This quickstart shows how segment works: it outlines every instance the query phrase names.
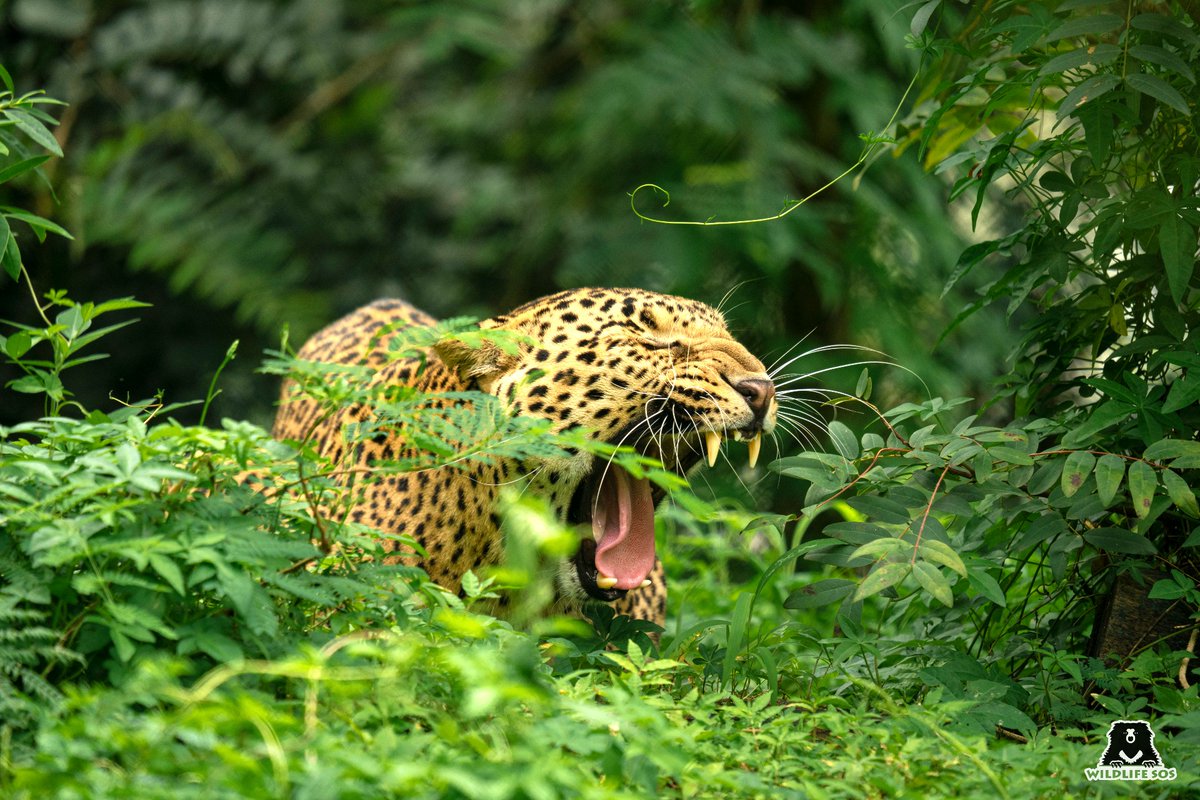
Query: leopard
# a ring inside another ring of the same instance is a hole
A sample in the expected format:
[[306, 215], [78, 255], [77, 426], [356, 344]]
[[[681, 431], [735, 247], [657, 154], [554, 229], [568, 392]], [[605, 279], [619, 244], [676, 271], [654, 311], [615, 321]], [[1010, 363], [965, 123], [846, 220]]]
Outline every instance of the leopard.
[[[635, 288], [581, 288], [557, 292], [478, 323], [480, 341], [448, 335], [400, 358], [388, 350], [388, 334], [412, 326], [434, 326], [437, 320], [402, 299], [379, 299], [353, 311], [312, 335], [295, 354], [301, 361], [364, 366], [372, 387], [406, 386], [432, 396], [479, 392], [494, 396], [505, 414], [542, 420], [550, 433], [576, 431], [591, 440], [628, 446], [681, 477], [734, 451], [730, 440], [744, 443], [753, 470], [764, 438], [777, 426], [778, 406], [774, 384], [764, 364], [732, 336], [721, 312], [701, 301]], [[395, 535], [381, 541], [390, 559], [422, 567], [432, 581], [456, 593], [469, 570], [478, 576], [504, 562], [506, 533], [501, 506], [502, 489], [517, 484], [543, 499], [559, 520], [580, 532], [578, 549], [553, 567], [554, 595], [561, 608], [578, 613], [591, 604], [610, 604], [613, 612], [664, 626], [668, 585], [655, 540], [655, 513], [666, 492], [660, 484], [582, 447], [539, 458], [491, 458], [388, 474], [356, 484], [350, 517], [357, 523]], [[371, 408], [352, 404], [331, 414], [285, 379], [272, 433], [276, 439], [313, 441], [321, 455], [342, 464], [341, 475], [367, 474], [383, 461], [412, 455], [416, 448], [409, 431], [379, 427], [380, 433], [352, 444], [347, 427], [370, 422]], [[394, 543], [408, 536], [421, 550]]]

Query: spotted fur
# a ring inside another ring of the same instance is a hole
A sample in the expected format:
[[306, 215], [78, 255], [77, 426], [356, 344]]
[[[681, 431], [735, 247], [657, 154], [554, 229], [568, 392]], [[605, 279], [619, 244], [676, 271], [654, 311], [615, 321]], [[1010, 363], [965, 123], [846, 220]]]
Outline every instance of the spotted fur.
[[[683, 474], [701, 458], [701, 434], [708, 430], [749, 435], [773, 428], [777, 408], [764, 365], [731, 337], [719, 312], [697, 301], [633, 289], [580, 289], [545, 297], [481, 323], [481, 328], [517, 332], [525, 342], [515, 356], [490, 343], [473, 350], [457, 340], [445, 339], [433, 348], [422, 371], [416, 359], [390, 360], [382, 333], [404, 325], [433, 325], [434, 319], [401, 300], [380, 300], [353, 312], [314, 335], [298, 353], [301, 360], [366, 365], [376, 369], [372, 382], [380, 386], [411, 385], [430, 393], [476, 389], [503, 398], [509, 413], [549, 419], [555, 431], [582, 428], [608, 442], [631, 444]], [[604, 464], [589, 454], [532, 463], [503, 459], [387, 476], [361, 486], [351, 516], [355, 521], [414, 538], [429, 554], [420, 563], [435, 582], [456, 590], [464, 573], [499, 563], [503, 558], [503, 537], [497, 507], [501, 487], [523, 479], [565, 519], [577, 494]], [[279, 439], [314, 437], [323, 455], [343, 462], [345, 467], [369, 470], [373, 461], [414, 454], [401, 430], [358, 444], [348, 457], [343, 430], [348, 423], [368, 421], [369, 410], [355, 405], [323, 420], [316, 403], [285, 388], [273, 433]], [[607, 595], [619, 613], [663, 623], [667, 584], [659, 561], [650, 576], [650, 586]], [[590, 598], [579, 570], [568, 560], [559, 570], [556, 590], [568, 607]], [[752, 400], [744, 386], [769, 386], [769, 395]]]

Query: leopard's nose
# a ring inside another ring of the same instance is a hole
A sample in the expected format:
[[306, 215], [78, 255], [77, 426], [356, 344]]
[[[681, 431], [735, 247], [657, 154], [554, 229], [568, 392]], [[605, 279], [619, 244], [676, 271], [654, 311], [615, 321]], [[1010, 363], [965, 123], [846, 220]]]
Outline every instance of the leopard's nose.
[[733, 387], [746, 401], [754, 416], [756, 422], [761, 426], [770, 408], [771, 402], [775, 396], [775, 385], [768, 379], [751, 378], [740, 381]]

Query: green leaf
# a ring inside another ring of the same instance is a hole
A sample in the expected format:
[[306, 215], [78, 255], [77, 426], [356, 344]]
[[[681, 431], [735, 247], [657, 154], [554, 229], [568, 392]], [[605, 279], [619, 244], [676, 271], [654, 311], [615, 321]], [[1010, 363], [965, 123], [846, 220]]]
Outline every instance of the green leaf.
[[915, 13], [910, 25], [910, 29], [913, 36], [920, 36], [925, 29], [931, 16], [940, 4], [942, 0], [930, 0], [922, 6]]
[[74, 240], [68, 231], [56, 223], [36, 215], [8, 206], [4, 206], [0, 209], [8, 218], [18, 219], [26, 223], [38, 233], [39, 239], [43, 239], [46, 231], [52, 232], [69, 240]]
[[1177, 600], [1186, 595], [1189, 590], [1187, 587], [1181, 586], [1172, 579], [1162, 579], [1155, 582], [1148, 595], [1149, 599], [1170, 600]]
[[1067, 20], [1049, 34], [1046, 39], [1047, 44], [1061, 39], [1103, 35], [1116, 30], [1124, 26], [1124, 20], [1121, 16], [1114, 14], [1095, 14], [1075, 18]]
[[1094, 455], [1087, 451], [1074, 451], [1067, 456], [1061, 478], [1061, 487], [1065, 496], [1071, 497], [1080, 489], [1095, 465], [1096, 459]]
[[1176, 304], [1182, 303], [1195, 266], [1195, 256], [1197, 244], [1196, 230], [1177, 215], [1172, 214], [1163, 221], [1159, 233], [1160, 252], [1165, 268], [1169, 290], [1172, 298]]
[[0, 183], [6, 182], [24, 173], [37, 168], [51, 157], [47, 155], [39, 155], [24, 159], [8, 166], [0, 170]]
[[1055, 192], [1066, 192], [1075, 189], [1075, 185], [1071, 178], [1062, 172], [1055, 170], [1050, 170], [1042, 174], [1039, 180], [1040, 185], [1050, 191]]
[[839, 602], [854, 590], [856, 584], [853, 580], [838, 578], [831, 578], [817, 581], [792, 592], [783, 603], [784, 608], [795, 610], [831, 606]]
[[1001, 445], [990, 448], [986, 451], [995, 459], [1007, 463], [1023, 466], [1029, 466], [1034, 464], [1034, 461], [1030, 455], [1011, 447]]
[[868, 368], [864, 367], [857, 382], [854, 394], [855, 396], [864, 400], [870, 399], [872, 388], [872, 380]]
[[895, 501], [882, 497], [871, 495], [847, 498], [846, 502], [849, 506], [867, 517], [883, 523], [906, 524], [910, 521], [911, 516], [906, 508]]
[[[10, 240], [14, 238], [9, 224], [7, 220], [4, 216], [0, 215], [0, 253], [6, 252], [8, 248]], [[14, 279], [17, 277], [14, 275]]]
[[1200, 38], [1187, 27], [1171, 16], [1152, 13], [1143, 13], [1133, 17], [1130, 22], [1130, 26], [1137, 29], [1144, 30], [1172, 37], [1186, 44], [1192, 45], [1200, 43]]
[[896, 562], [886, 563], [881, 562], [871, 570], [859, 586], [854, 595], [854, 600], [858, 601], [876, 594], [900, 582], [910, 572], [910, 565], [906, 562], [900, 563]]
[[22, 330], [15, 333], [8, 337], [4, 344], [5, 351], [11, 358], [19, 360], [32, 346], [33, 342], [32, 337], [28, 332]]
[[1183, 76], [1190, 82], [1195, 83], [1195, 74], [1189, 65], [1177, 55], [1159, 46], [1146, 44], [1139, 44], [1129, 47], [1128, 54], [1141, 61], [1154, 64], [1176, 72]]
[[1187, 456], [1200, 457], [1200, 442], [1180, 439], [1162, 439], [1148, 446], [1142, 455], [1146, 461], [1158, 462]]
[[947, 607], [953, 606], [953, 596], [951, 586], [945, 575], [934, 565], [923, 561], [919, 561], [913, 564], [913, 572], [919, 584], [937, 600]]
[[960, 556], [946, 543], [932, 539], [924, 539], [917, 549], [917, 555], [925, 560], [939, 563], [952, 569], [966, 578], [967, 570]]
[[969, 584], [984, 597], [994, 604], [1002, 608], [1006, 607], [1006, 599], [1003, 589], [991, 575], [979, 569], [972, 568], [968, 573]]
[[27, 111], [16, 108], [9, 108], [3, 112], [18, 128], [38, 144], [50, 151], [57, 156], [62, 157], [63, 153], [58, 143], [51, 132], [46, 128], [44, 124]]
[[1125, 471], [1125, 460], [1113, 454], [1105, 454], [1099, 458], [1094, 469], [1099, 500], [1106, 509], [1111, 504], [1119, 487]]
[[181, 569], [173, 559], [161, 553], [150, 553], [147, 558], [151, 567], [181, 596], [187, 596], [185, 585]]
[[1182, 511], [1193, 518], [1200, 517], [1200, 508], [1197, 504], [1197, 499], [1193, 491], [1188, 484], [1180, 475], [1169, 469], [1165, 469], [1162, 473], [1162, 481], [1168, 495], [1174, 504]]
[[1115, 45], [1103, 43], [1092, 46], [1079, 48], [1056, 56], [1045, 63], [1039, 71], [1040, 76], [1060, 73], [1087, 65], [1102, 65], [1116, 59], [1121, 53], [1121, 49]]
[[1152, 542], [1145, 537], [1124, 529], [1107, 527], [1086, 531], [1083, 535], [1084, 540], [1101, 550], [1117, 553], [1151, 555], [1158, 551]]
[[1106, 94], [1120, 84], [1120, 80], [1117, 76], [1106, 73], [1092, 76], [1071, 90], [1062, 100], [1057, 111], [1057, 118], [1060, 120], [1071, 114], [1078, 107], [1089, 101]]
[[8, 71], [0, 64], [0, 81], [2, 81], [8, 93], [15, 95], [14, 83]]
[[10, 235], [7, 239], [7, 245], [0, 257], [2, 261], [4, 270], [14, 281], [19, 279], [22, 264], [19, 249], [15, 237]]
[[887, 555], [908, 551], [910, 546], [904, 541], [890, 536], [885, 536], [866, 543], [858, 547], [851, 555], [851, 559], [866, 558], [876, 559]]
[[1144, 461], [1133, 461], [1129, 467], [1127, 484], [1137, 517], [1145, 517], [1150, 511], [1151, 503], [1157, 484], [1156, 470]]
[[1170, 106], [1186, 116], [1190, 116], [1190, 110], [1186, 100], [1180, 92], [1158, 77], [1144, 73], [1135, 73], [1126, 76], [1125, 82], [1131, 88]]
[[1177, 379], [1172, 383], [1166, 399], [1162, 407], [1162, 413], [1172, 413], [1192, 406], [1200, 400], [1200, 379], [1194, 372]]
[[859, 450], [857, 438], [851, 430], [844, 424], [835, 420], [828, 423], [828, 433], [837, 452], [845, 458], [851, 460], [858, 458]]
[[1098, 433], [1118, 422], [1126, 421], [1134, 411], [1133, 407], [1125, 403], [1112, 400], [1108, 400], [1098, 405], [1089, 407], [1084, 410], [1084, 421], [1064, 435], [1062, 442], [1065, 448], [1077, 449], [1090, 443]]

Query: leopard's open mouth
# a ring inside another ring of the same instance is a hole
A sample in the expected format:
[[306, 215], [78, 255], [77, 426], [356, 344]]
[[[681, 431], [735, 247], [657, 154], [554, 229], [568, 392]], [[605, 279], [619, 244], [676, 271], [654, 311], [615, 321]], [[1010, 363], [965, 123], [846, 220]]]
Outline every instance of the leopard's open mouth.
[[[567, 520], [570, 524], [590, 524], [593, 538], [582, 540], [574, 560], [580, 586], [593, 599], [611, 602], [625, 595], [629, 590], [649, 585], [649, 577], [656, 563], [654, 513], [665, 492], [648, 479], [636, 477], [615, 463], [598, 459], [592, 471], [578, 485], [569, 506]], [[708, 431], [680, 436], [647, 436], [632, 445], [642, 454], [660, 461], [670, 470], [682, 476], [704, 457], [710, 467], [715, 464], [722, 439], [727, 435], [735, 440], [748, 442], [750, 467], [755, 467], [761, 445], [762, 429], [756, 426], [727, 431]], [[613, 440], [620, 443], [628, 437], [618, 434]]]

